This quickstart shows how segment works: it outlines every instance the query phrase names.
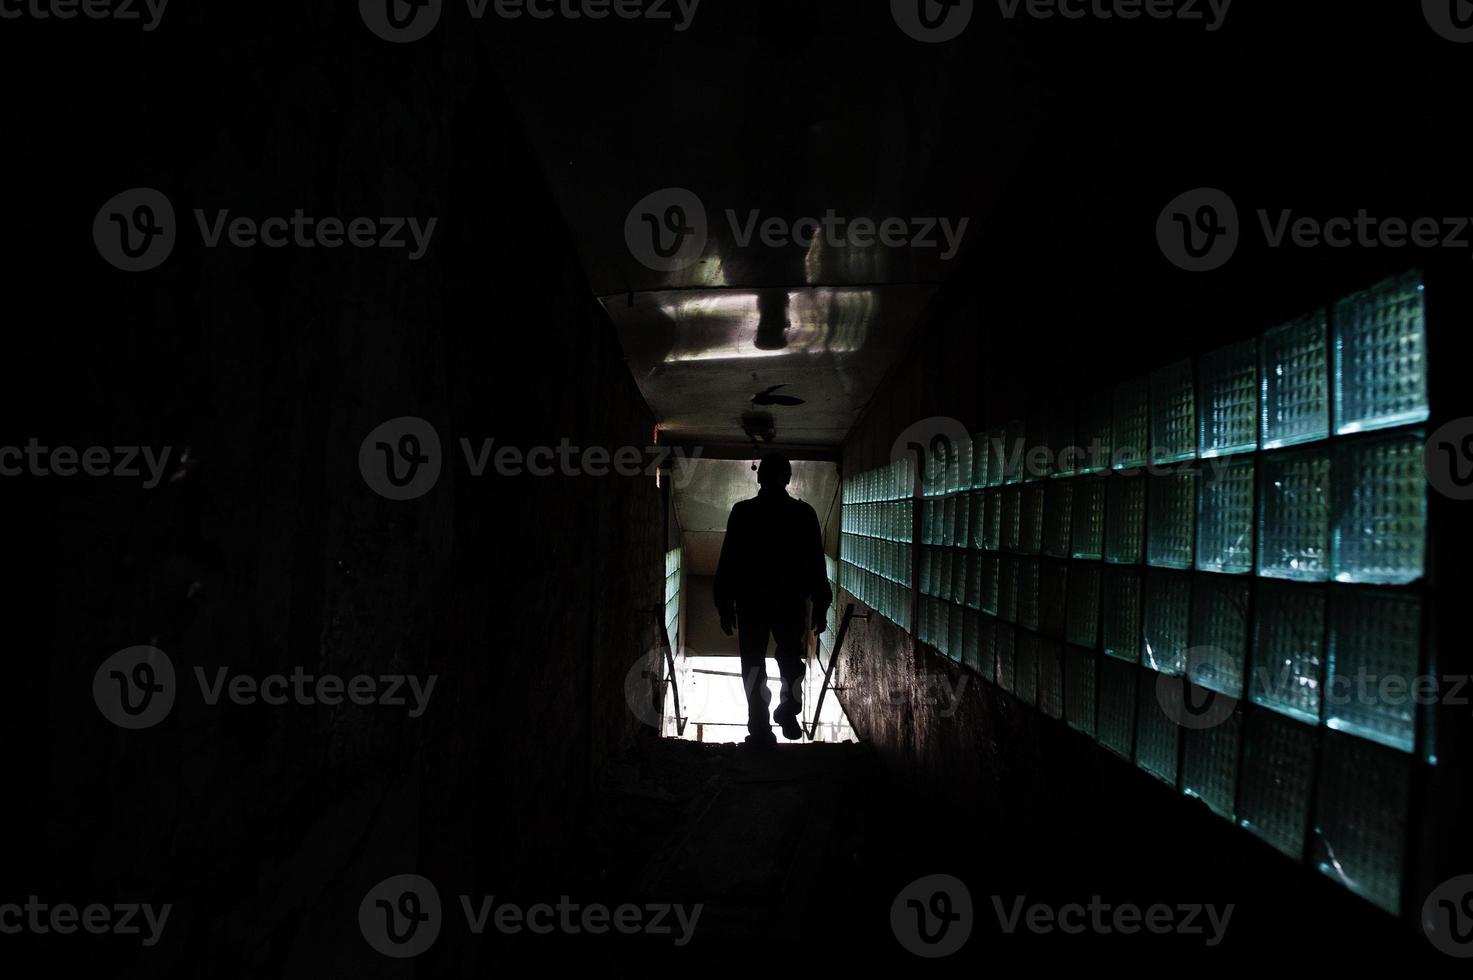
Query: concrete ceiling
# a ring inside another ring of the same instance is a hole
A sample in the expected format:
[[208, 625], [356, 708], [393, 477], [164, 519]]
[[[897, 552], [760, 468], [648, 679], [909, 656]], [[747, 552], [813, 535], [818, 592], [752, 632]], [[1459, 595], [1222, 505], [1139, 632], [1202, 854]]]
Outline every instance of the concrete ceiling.
[[[532, 25], [497, 35], [496, 68], [548, 177], [595, 293], [615, 323], [629, 365], [669, 442], [751, 447], [753, 436], [795, 450], [839, 446], [920, 320], [937, 287], [981, 236], [981, 225], [1037, 128], [1039, 94], [1050, 69], [1017, 55], [1018, 44], [990, 25], [942, 46], [912, 41], [896, 27], [887, 4], [831, 0], [722, 3], [708, 0], [686, 31], [645, 23], [590, 22]], [[686, 237], [688, 249], [666, 268], [637, 256], [626, 230], [653, 193], [652, 221], [668, 216], [667, 188], [681, 188], [704, 217], [705, 234]], [[798, 235], [767, 242], [746, 233], [755, 219], [779, 218], [785, 227], [832, 214], [843, 221], [901, 219], [910, 238], [929, 227], [934, 246], [852, 242]], [[940, 222], [966, 232], [948, 249]], [[779, 384], [772, 404], [751, 401]]]

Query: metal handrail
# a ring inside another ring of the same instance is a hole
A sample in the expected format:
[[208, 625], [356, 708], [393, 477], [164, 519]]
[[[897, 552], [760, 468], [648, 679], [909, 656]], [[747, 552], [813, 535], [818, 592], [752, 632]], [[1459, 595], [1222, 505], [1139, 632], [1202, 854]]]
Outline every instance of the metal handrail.
[[812, 742], [817, 732], [824, 697], [830, 686], [831, 676], [840, 654], [851, 620], [858, 618], [868, 621], [871, 614], [856, 615], [854, 602], [847, 604], [841, 620], [829, 662], [824, 671], [824, 679], [813, 712], [813, 719], [808, 732], [808, 740]]

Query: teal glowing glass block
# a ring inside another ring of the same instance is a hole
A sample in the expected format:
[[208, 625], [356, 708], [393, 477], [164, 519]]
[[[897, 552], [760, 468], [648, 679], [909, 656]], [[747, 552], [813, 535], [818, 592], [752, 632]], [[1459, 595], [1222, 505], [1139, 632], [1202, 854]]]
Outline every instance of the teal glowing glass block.
[[1099, 478], [1081, 480], [1074, 485], [1073, 510], [1071, 521], [1072, 557], [1084, 559], [1101, 559], [1104, 553], [1106, 497], [1107, 480]]
[[1092, 736], [1095, 730], [1096, 670], [1096, 657], [1092, 650], [1071, 646], [1065, 652], [1065, 718], [1068, 725], [1075, 730]]
[[1182, 710], [1178, 702], [1181, 697], [1180, 684], [1158, 685], [1159, 675], [1148, 670], [1140, 672], [1137, 688], [1138, 705], [1136, 719], [1135, 754], [1137, 766], [1174, 787], [1177, 782], [1177, 761], [1180, 728], [1167, 709]]
[[1096, 738], [1102, 746], [1127, 760], [1131, 759], [1136, 701], [1136, 667], [1106, 657], [1097, 663], [1098, 676], [1096, 730]]
[[1151, 441], [1149, 455], [1154, 463], [1170, 463], [1195, 458], [1197, 442], [1193, 364], [1191, 359], [1183, 359], [1152, 372], [1150, 379], [1150, 427]]
[[1045, 512], [1045, 485], [1025, 487], [1022, 491], [1019, 536], [1019, 551], [1025, 554], [1039, 554], [1042, 548]]
[[951, 588], [949, 598], [951, 602], [959, 606], [964, 605], [967, 599], [967, 574], [968, 570], [967, 555], [959, 550], [953, 550], [950, 555], [951, 567]]
[[1114, 392], [1112, 433], [1113, 437], [1112, 468], [1117, 469], [1139, 467], [1146, 462], [1150, 439], [1149, 386], [1146, 378], [1138, 378], [1118, 384]]
[[1316, 746], [1316, 731], [1275, 712], [1249, 712], [1244, 726], [1243, 755], [1236, 811], [1239, 824], [1296, 862], [1302, 859], [1307, 831]]
[[1146, 556], [1148, 564], [1158, 567], [1188, 569], [1192, 567], [1197, 496], [1198, 474], [1193, 470], [1180, 470], [1172, 473], [1143, 477], [1147, 482], [1148, 512], [1146, 526]]
[[995, 683], [997, 667], [997, 621], [994, 617], [983, 614], [979, 619], [978, 651], [979, 665], [978, 670], [982, 677], [991, 683]]
[[1193, 579], [1189, 648], [1186, 655], [1188, 677], [1199, 686], [1238, 699], [1244, 698], [1244, 679], [1248, 646], [1250, 587], [1247, 579], [1199, 575]]
[[1040, 565], [1038, 559], [1021, 559], [1018, 564], [1019, 574], [1018, 578], [1017, 623], [1032, 630], [1037, 630], [1039, 625], [1039, 611]]
[[966, 547], [973, 550], [982, 550], [985, 545], [985, 503], [983, 491], [973, 491], [966, 495], [968, 510]]
[[1198, 452], [1201, 457], [1208, 458], [1254, 450], [1258, 447], [1259, 425], [1258, 341], [1254, 338], [1225, 347], [1202, 356], [1199, 367], [1198, 430]]
[[1062, 645], [1057, 642], [1041, 638], [1037, 644], [1038, 670], [1038, 707], [1045, 714], [1052, 718], [1062, 720], [1064, 712], [1063, 663]]
[[982, 546], [985, 550], [996, 551], [1001, 549], [1002, 519], [1002, 491], [998, 489], [989, 489], [983, 493], [983, 533]]
[[957, 500], [956, 496], [949, 496], [938, 502], [938, 506], [942, 514], [942, 520], [941, 535], [938, 543], [950, 547], [960, 543], [957, 534], [959, 529]]
[[1146, 477], [1141, 474], [1110, 480], [1107, 492], [1106, 537], [1104, 557], [1108, 563], [1141, 563], [1143, 551], [1146, 503]]
[[1074, 451], [1078, 448], [1075, 442], [1075, 406], [1068, 401], [1051, 406], [1048, 416], [1048, 429], [1051, 464], [1051, 475], [1056, 478], [1073, 476], [1081, 462], [1080, 454]]
[[998, 612], [1000, 593], [1000, 558], [992, 555], [981, 555], [979, 563], [979, 608], [985, 613], [996, 616]]
[[1023, 482], [1025, 475], [1024, 468], [1028, 450], [1026, 424], [1022, 419], [1016, 419], [1006, 423], [1002, 462], [1003, 468], [1003, 484], [1009, 485]]
[[1022, 487], [1009, 487], [1002, 490], [1001, 542], [1002, 550], [1016, 553], [1020, 550], [1022, 515]]
[[1047, 478], [1052, 473], [1052, 462], [1049, 457], [1048, 420], [1046, 412], [1036, 412], [1029, 415], [1026, 424], [1026, 448], [1023, 455], [1024, 481], [1033, 481]]
[[955, 511], [951, 544], [959, 548], [966, 548], [970, 546], [971, 537], [969, 524], [970, 516], [970, 506], [969, 495], [963, 494], [958, 494], [948, 499], [954, 505]]
[[1323, 587], [1264, 581], [1257, 584], [1251, 665], [1251, 696], [1253, 702], [1315, 725], [1320, 719], [1326, 621], [1326, 599]]
[[1424, 460], [1425, 433], [1416, 430], [1343, 442], [1336, 446], [1334, 461], [1334, 491], [1331, 539], [1331, 570], [1335, 581], [1357, 583], [1406, 584], [1423, 577], [1427, 531], [1427, 485]]
[[1401, 913], [1402, 877], [1407, 841], [1408, 804], [1410, 791], [1410, 759], [1361, 740], [1332, 734], [1327, 739], [1317, 792], [1311, 857], [1318, 871], [1393, 915]]
[[998, 686], [1010, 693], [1014, 692], [1016, 680], [1016, 634], [1014, 625], [999, 621], [996, 628], [996, 678]]
[[1203, 464], [1199, 479], [1196, 566], [1199, 570], [1226, 573], [1245, 573], [1253, 571], [1255, 467], [1255, 460], [1251, 457], [1228, 459], [1213, 459]]
[[1229, 820], [1235, 820], [1235, 800], [1243, 722], [1240, 708], [1222, 722], [1203, 728], [1187, 728], [1182, 732], [1183, 748], [1181, 787], [1185, 795], [1202, 801], [1215, 813]]
[[1144, 645], [1142, 653], [1144, 666], [1162, 674], [1179, 675], [1185, 672], [1191, 599], [1191, 580], [1189, 575], [1162, 571], [1152, 571], [1146, 575], [1143, 620]]
[[947, 484], [946, 492], [953, 494], [970, 487], [972, 467], [971, 455], [972, 448], [970, 439], [961, 444], [950, 446], [948, 457]]
[[1075, 562], [1069, 572], [1066, 618], [1066, 639], [1072, 644], [1093, 649], [1098, 644], [1100, 617], [1101, 582], [1101, 567], [1092, 564]]
[[1029, 630], [1019, 629], [1016, 634], [1015, 649], [1015, 671], [1013, 692], [1018, 699], [1029, 705], [1037, 705], [1038, 669], [1037, 636]]
[[1038, 629], [1046, 637], [1061, 639], [1064, 635], [1066, 615], [1068, 565], [1062, 561], [1043, 561], [1039, 567], [1038, 606]]
[[1327, 726], [1409, 753], [1415, 749], [1417, 700], [1430, 696], [1419, 680], [1421, 661], [1422, 607], [1420, 596], [1390, 590], [1336, 588], [1331, 590], [1330, 617], [1324, 709]]
[[1258, 488], [1259, 506], [1257, 571], [1261, 576], [1302, 581], [1323, 581], [1329, 578], [1330, 496], [1331, 458], [1324, 448], [1267, 454], [1260, 459]]
[[1265, 332], [1260, 343], [1260, 439], [1264, 450], [1325, 438], [1329, 433], [1329, 402], [1326, 318], [1324, 311], [1317, 311]]
[[1102, 583], [1103, 633], [1103, 651], [1111, 657], [1134, 663], [1140, 662], [1142, 642], [1142, 589], [1140, 573], [1132, 570], [1107, 567]]
[[1070, 533], [1075, 483], [1071, 481], [1054, 481], [1047, 488], [1044, 505], [1044, 521], [1042, 541], [1042, 553], [1051, 557], [1066, 558], [1070, 556]]
[[981, 618], [979, 614], [971, 610], [967, 610], [962, 617], [963, 625], [963, 636], [961, 662], [963, 666], [976, 671], [980, 671], [981, 663], [979, 641], [980, 643]]
[[1429, 417], [1427, 370], [1425, 295], [1421, 273], [1412, 271], [1340, 300], [1334, 309], [1334, 376], [1335, 432], [1342, 434], [1424, 421]]
[[1017, 623], [1019, 582], [1020, 576], [1019, 559], [1003, 557], [1000, 565], [998, 611], [999, 618], [1009, 623]]
[[934, 554], [934, 549], [927, 547], [922, 547], [920, 554], [919, 583], [919, 589], [923, 595], [934, 595], [934, 588], [933, 581], [936, 577]]
[[1083, 474], [1102, 472], [1110, 469], [1112, 450], [1113, 408], [1113, 392], [1108, 389], [1099, 389], [1086, 398], [1081, 406], [1076, 442], [1080, 451], [1076, 472]]
[[965, 640], [965, 618], [967, 614], [963, 608], [953, 603], [947, 605], [948, 639], [948, 654], [951, 660], [958, 663], [962, 662], [964, 654]]
[[989, 430], [986, 437], [989, 443], [986, 483], [988, 488], [1001, 486], [1004, 481], [1008, 452], [1006, 427], [999, 426]]
[[983, 557], [980, 553], [970, 552], [965, 557], [966, 572], [965, 577], [966, 584], [963, 600], [965, 606], [971, 610], [981, 610], [982, 568]]
[[971, 469], [968, 483], [971, 489], [982, 489], [988, 485], [987, 479], [992, 447], [987, 433], [975, 433], [972, 437], [970, 456]]

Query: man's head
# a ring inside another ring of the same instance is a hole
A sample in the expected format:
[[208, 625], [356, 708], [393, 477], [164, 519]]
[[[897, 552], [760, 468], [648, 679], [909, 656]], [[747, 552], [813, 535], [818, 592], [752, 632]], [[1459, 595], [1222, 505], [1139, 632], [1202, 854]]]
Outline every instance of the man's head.
[[762, 458], [758, 471], [758, 484], [765, 490], [780, 490], [787, 486], [791, 479], [792, 471], [790, 461], [784, 456], [777, 453], [769, 453]]

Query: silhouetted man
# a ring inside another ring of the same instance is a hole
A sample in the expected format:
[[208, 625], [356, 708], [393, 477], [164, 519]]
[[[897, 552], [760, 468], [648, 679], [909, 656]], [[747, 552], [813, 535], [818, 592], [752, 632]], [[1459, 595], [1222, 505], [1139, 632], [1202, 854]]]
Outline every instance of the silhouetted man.
[[[781, 677], [779, 705], [771, 714], [789, 740], [803, 737], [797, 718], [801, 705], [805, 628], [810, 622], [815, 633], [823, 633], [832, 596], [826, 572], [821, 529], [814, 509], [785, 490], [791, 478], [791, 463], [781, 455], [771, 454], [763, 458], [758, 471], [759, 494], [735, 504], [730, 515], [713, 588], [723, 631], [730, 637], [734, 626], [738, 629], [743, 679], [749, 707], [748, 744], [773, 745], [768, 709], [770, 701], [765, 664], [769, 635], [776, 641], [776, 659]], [[811, 622], [806, 603], [813, 601]]]

